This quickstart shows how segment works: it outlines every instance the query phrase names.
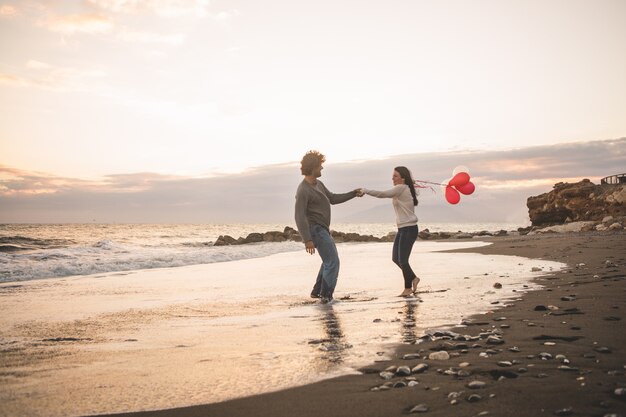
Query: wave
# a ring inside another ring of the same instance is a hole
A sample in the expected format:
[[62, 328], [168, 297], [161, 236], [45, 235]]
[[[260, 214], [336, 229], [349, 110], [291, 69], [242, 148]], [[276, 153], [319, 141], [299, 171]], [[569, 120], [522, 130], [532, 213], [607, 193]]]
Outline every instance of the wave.
[[23, 252], [17, 251], [0, 253], [0, 282], [6, 282], [114, 272], [159, 268], [165, 268], [233, 261], [261, 257], [283, 252], [302, 250], [302, 244], [295, 242], [270, 242], [233, 246], [214, 246], [203, 243], [185, 243], [177, 245], [169, 245], [148, 247], [139, 245], [125, 245], [107, 240], [102, 240], [88, 246], [78, 246]]
[[22, 236], [16, 235], [18, 236], [0, 236], [0, 252], [8, 252], [25, 251], [41, 249], [58, 248], [66, 247], [75, 244], [74, 241], [66, 239], [41, 239]]

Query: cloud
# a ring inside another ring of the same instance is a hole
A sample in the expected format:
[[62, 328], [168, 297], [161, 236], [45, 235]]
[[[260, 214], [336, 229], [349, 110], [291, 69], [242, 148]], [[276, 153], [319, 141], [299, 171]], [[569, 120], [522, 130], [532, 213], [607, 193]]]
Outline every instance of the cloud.
[[185, 34], [170, 34], [166, 35], [162, 34], [145, 32], [135, 32], [126, 30], [119, 33], [118, 38], [126, 42], [145, 43], [152, 43], [172, 45], [181, 45], [185, 40]]
[[206, 0], [88, 0], [93, 6], [116, 13], [133, 14], [153, 13], [161, 17], [172, 18], [187, 16], [204, 17], [209, 15], [208, 9], [210, 1]]
[[9, 85], [19, 87], [33, 87], [56, 91], [87, 91], [95, 89], [93, 80], [106, 77], [108, 75], [104, 71], [95, 69], [81, 70], [74, 68], [57, 66], [37, 60], [30, 60], [26, 62], [25, 67], [30, 72], [24, 76], [18, 76], [6, 73], [0, 73], [0, 84]]
[[41, 20], [39, 24], [51, 31], [58, 32], [68, 35], [72, 35], [78, 33], [96, 34], [107, 33], [113, 30], [115, 26], [114, 22], [109, 17], [98, 14], [72, 14], [74, 15], [54, 16]]
[[17, 8], [11, 5], [0, 5], [0, 17], [12, 17], [17, 16], [19, 12]]
[[[97, 220], [104, 222], [183, 222], [215, 223], [224, 222], [261, 223], [272, 222], [292, 224], [295, 189], [301, 180], [298, 162], [254, 168], [241, 174], [206, 177], [188, 177], [143, 173], [107, 176], [97, 181], [90, 181], [29, 172], [0, 166], [0, 222], [76, 222]], [[587, 177], [597, 184], [602, 177], [624, 172], [626, 167], [626, 138], [613, 140], [565, 144], [492, 152], [467, 152], [400, 155], [385, 159], [326, 165], [322, 180], [332, 192], [346, 192], [358, 187], [387, 190], [391, 185], [391, 176], [394, 166], [405, 165], [411, 169], [415, 178], [438, 181], [449, 178], [456, 165], [468, 166], [478, 190], [471, 196], [463, 196], [460, 204], [453, 206], [446, 203], [440, 189], [435, 186], [435, 193], [427, 189], [421, 191], [418, 215], [423, 226], [436, 222], [508, 222], [524, 226], [528, 219], [526, 201], [528, 197], [550, 191], [556, 182], [577, 182]], [[333, 207], [333, 222], [393, 222], [394, 216], [390, 201], [365, 197]]]

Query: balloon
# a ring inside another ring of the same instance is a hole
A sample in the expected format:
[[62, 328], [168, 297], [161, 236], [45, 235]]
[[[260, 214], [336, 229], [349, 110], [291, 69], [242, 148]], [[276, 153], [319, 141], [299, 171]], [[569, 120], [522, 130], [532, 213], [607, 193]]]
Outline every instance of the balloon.
[[458, 191], [451, 186], [447, 186], [446, 188], [445, 195], [446, 200], [451, 204], [457, 204], [460, 200], [460, 195]]
[[448, 184], [452, 186], [458, 187], [467, 184], [470, 180], [470, 175], [465, 172], [460, 172], [453, 176], [453, 177]]
[[461, 193], [465, 195], [471, 195], [475, 190], [475, 185], [470, 181], [465, 184], [461, 186], [455, 186], [456, 189]]
[[453, 171], [453, 176], [461, 172], [470, 173], [469, 169], [465, 166], [457, 166]]

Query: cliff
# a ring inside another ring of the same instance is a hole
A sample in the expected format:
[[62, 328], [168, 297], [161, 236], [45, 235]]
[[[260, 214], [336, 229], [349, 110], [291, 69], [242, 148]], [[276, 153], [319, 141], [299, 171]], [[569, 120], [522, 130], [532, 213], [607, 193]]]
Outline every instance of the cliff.
[[533, 226], [547, 226], [575, 222], [581, 222], [612, 223], [605, 226], [609, 227], [618, 222], [623, 228], [626, 217], [626, 184], [605, 184], [597, 185], [585, 179], [577, 183], [557, 183], [552, 191], [536, 196], [528, 197], [527, 206], [529, 210], [529, 216]]

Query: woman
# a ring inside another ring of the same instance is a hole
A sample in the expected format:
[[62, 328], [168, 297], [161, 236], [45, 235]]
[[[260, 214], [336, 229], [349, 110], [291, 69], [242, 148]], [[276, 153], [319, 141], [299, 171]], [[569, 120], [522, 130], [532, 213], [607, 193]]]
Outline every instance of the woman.
[[394, 241], [392, 257], [393, 262], [401, 268], [404, 279], [404, 290], [399, 296], [407, 297], [416, 292], [417, 286], [420, 280], [416, 275], [409, 264], [409, 259], [414, 243], [418, 236], [417, 216], [415, 214], [415, 207], [418, 203], [417, 196], [418, 192], [415, 189], [410, 171], [405, 166], [399, 166], [394, 169], [392, 177], [394, 187], [385, 191], [378, 191], [366, 189], [361, 190], [366, 194], [380, 198], [392, 198], [392, 202], [395, 212], [398, 231]]

